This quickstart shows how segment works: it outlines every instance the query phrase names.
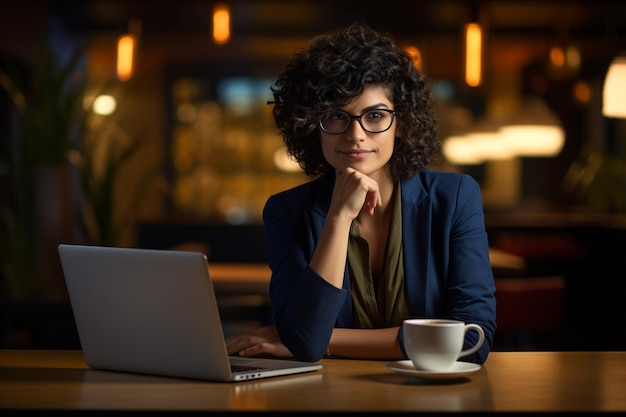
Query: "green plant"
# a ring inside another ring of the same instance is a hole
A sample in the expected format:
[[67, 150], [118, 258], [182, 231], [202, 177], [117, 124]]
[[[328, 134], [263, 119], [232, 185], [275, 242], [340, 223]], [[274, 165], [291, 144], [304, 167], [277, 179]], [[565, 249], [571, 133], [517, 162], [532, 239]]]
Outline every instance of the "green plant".
[[[122, 233], [131, 225], [129, 212], [136, 208], [155, 172], [140, 174], [135, 181], [125, 181], [124, 170], [140, 148], [140, 143], [134, 140], [116, 123], [115, 118], [98, 116], [100, 123], [92, 123], [96, 118], [91, 107], [84, 104], [86, 84], [86, 78], [81, 66], [85, 48], [77, 48], [66, 62], [61, 62], [45, 41], [40, 44], [38, 58], [28, 84], [13, 72], [0, 70], [0, 88], [6, 92], [19, 116], [15, 135], [0, 141], [5, 147], [0, 150], [0, 292], [0, 298], [23, 299], [37, 296], [38, 288], [36, 263], [41, 239], [41, 201], [38, 201], [41, 175], [57, 168], [64, 169], [78, 174], [80, 186], [72, 188], [71, 193], [79, 195], [73, 202], [67, 201], [68, 211], [67, 216], [75, 218], [87, 243], [119, 247]], [[136, 188], [127, 187], [131, 182]]]
[[53, 52], [45, 37], [41, 39], [36, 60], [31, 67], [32, 71], [28, 79], [18, 76], [15, 69], [0, 70], [0, 85], [14, 105], [18, 118], [15, 134], [1, 140], [4, 145], [3, 153], [5, 158], [0, 174], [3, 195], [0, 201], [0, 258], [3, 283], [2, 293], [7, 293], [10, 298], [30, 298], [36, 293], [35, 270], [37, 245], [39, 241], [40, 221], [37, 197], [37, 177], [43, 168], [60, 167], [67, 165], [67, 153], [71, 146], [81, 138], [84, 131], [86, 114], [82, 105], [85, 83], [84, 73], [80, 70], [85, 48], [77, 48], [67, 62], [61, 62]]
[[[83, 200], [80, 206], [78, 215], [83, 233], [90, 243], [107, 246], [120, 246], [123, 240], [122, 234], [132, 220], [128, 218], [128, 213], [136, 208], [143, 197], [149, 181], [154, 177], [155, 173], [149, 171], [138, 178], [136, 184], [131, 184], [127, 181], [123, 181], [124, 168], [127, 167], [132, 157], [136, 155], [141, 147], [139, 143], [127, 137], [123, 140], [118, 136], [108, 136], [103, 132], [92, 132], [92, 136], [84, 141], [82, 149], [73, 154], [72, 160], [79, 170], [82, 196]], [[121, 132], [114, 121], [109, 121], [106, 126], [115, 125], [116, 129], [103, 129]], [[127, 185], [130, 189], [120, 190], [120, 185]]]
[[590, 207], [603, 212], [612, 213], [626, 213], [626, 134], [620, 138], [619, 150], [611, 153], [604, 150], [589, 146], [583, 147], [580, 157], [570, 166], [564, 181], [565, 193], [577, 201], [586, 204]]

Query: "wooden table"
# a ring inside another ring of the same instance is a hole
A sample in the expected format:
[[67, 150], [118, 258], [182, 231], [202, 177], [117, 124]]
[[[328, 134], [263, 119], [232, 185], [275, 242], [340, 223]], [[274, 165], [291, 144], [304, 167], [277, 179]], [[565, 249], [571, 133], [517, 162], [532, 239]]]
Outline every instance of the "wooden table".
[[221, 293], [233, 293], [237, 294], [246, 293], [254, 293], [258, 294], [269, 295], [269, 284], [271, 277], [271, 270], [267, 264], [259, 264], [209, 263], [209, 272], [216, 292]]
[[626, 411], [626, 352], [492, 352], [486, 364], [479, 370], [462, 379], [446, 382], [432, 382], [415, 380], [385, 369], [386, 362], [374, 361], [331, 359], [322, 359], [323, 369], [312, 373], [236, 383], [221, 383], [91, 370], [86, 367], [80, 350], [0, 350], [0, 413], [6, 417], [8, 411], [50, 412], [79, 411], [111, 412], [117, 414], [147, 411], [176, 414], [193, 411], [280, 412], [380, 412], [385, 414], [423, 411], [446, 412], [605, 412]]

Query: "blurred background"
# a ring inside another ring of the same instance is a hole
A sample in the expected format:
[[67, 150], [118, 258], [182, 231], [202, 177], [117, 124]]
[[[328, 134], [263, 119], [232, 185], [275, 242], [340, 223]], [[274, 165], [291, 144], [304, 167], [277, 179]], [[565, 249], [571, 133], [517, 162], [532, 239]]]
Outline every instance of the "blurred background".
[[[481, 185], [495, 272], [502, 296], [513, 296], [509, 310], [501, 310], [502, 326], [497, 340], [499, 348], [622, 349], [626, 348], [626, 264], [624, 253], [626, 246], [626, 3], [617, 1], [507, 1], [235, 0], [220, 2], [204, 0], [158, 1], [125, 0], [9, 1], [0, 6], [0, 298], [2, 318], [0, 347], [77, 347], [77, 341], [56, 248], [62, 242], [165, 249], [186, 247], [205, 252], [212, 263], [261, 264], [267, 259], [260, 211], [271, 194], [308, 180], [286, 155], [271, 118], [270, 87], [291, 56], [314, 35], [359, 20], [389, 32], [413, 55], [415, 65], [430, 79], [436, 96], [442, 156], [431, 168], [470, 173]], [[504, 319], [512, 315], [510, 332]]]

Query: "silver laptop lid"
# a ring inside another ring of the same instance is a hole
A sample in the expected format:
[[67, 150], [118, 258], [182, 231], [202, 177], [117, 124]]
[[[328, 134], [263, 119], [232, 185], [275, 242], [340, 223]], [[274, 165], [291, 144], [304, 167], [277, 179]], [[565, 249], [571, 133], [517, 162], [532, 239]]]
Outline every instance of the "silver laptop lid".
[[[207, 259], [202, 253], [73, 245], [59, 245], [59, 252], [85, 360], [91, 368], [223, 381], [236, 379], [231, 373], [217, 304], [209, 276]], [[247, 379], [320, 369], [320, 365], [277, 360], [273, 364], [293, 368], [284, 372], [273, 370], [265, 375], [260, 370]], [[264, 366], [258, 359], [252, 359], [256, 366]]]

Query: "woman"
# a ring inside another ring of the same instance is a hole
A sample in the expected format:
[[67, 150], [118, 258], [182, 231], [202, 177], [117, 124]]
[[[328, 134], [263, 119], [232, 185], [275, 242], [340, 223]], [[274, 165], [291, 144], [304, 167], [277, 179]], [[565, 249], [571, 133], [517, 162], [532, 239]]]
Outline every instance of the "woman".
[[[435, 172], [426, 167], [439, 150], [430, 92], [422, 75], [415, 68], [411, 58], [386, 35], [359, 23], [314, 38], [307, 48], [293, 58], [275, 84], [274, 118], [289, 151], [312, 181], [269, 198], [263, 213], [272, 276], [269, 290], [276, 324], [227, 338], [228, 353], [249, 356], [265, 354], [314, 361], [326, 355], [355, 358], [382, 359], [404, 359], [401, 324], [404, 319], [416, 317], [448, 318], [480, 324], [487, 336], [480, 351], [461, 360], [483, 363], [489, 354], [495, 329], [494, 287], [479, 186], [469, 175]], [[467, 332], [466, 345], [475, 344], [476, 332]]]

